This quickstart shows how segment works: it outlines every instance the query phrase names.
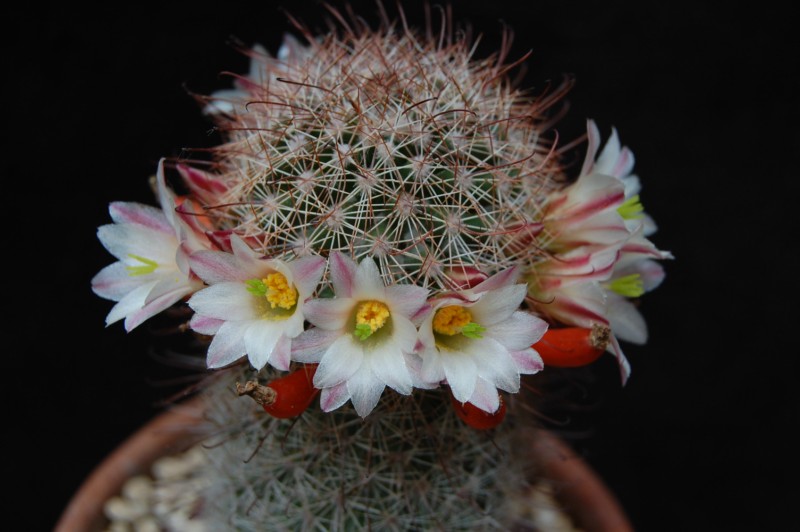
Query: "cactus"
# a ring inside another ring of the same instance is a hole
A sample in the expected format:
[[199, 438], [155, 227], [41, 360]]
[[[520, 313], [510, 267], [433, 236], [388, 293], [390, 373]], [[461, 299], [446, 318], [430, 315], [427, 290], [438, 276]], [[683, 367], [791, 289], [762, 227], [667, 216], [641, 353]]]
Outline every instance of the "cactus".
[[[111, 204], [112, 224], [99, 229], [100, 240], [120, 260], [97, 275], [92, 285], [98, 294], [118, 302], [106, 321], [124, 320], [129, 331], [159, 311], [186, 299], [195, 313], [188, 326], [210, 340], [207, 364], [218, 372], [202, 392], [214, 430], [206, 444], [201, 516], [214, 529], [257, 530], [473, 530], [539, 526], [528, 502], [538, 488], [537, 459], [528, 452], [536, 434], [525, 380], [545, 367], [587, 365], [607, 350], [617, 358], [623, 382], [631, 370], [617, 340], [644, 342], [647, 328], [632, 301], [657, 286], [665, 274], [656, 260], [671, 257], [647, 240], [655, 226], [643, 210], [631, 152], [613, 134], [598, 157], [599, 130], [589, 121], [587, 158], [578, 176], [567, 176], [548, 112], [566, 87], [544, 96], [521, 91], [510, 84], [504, 50], [487, 59], [475, 59], [471, 42], [446, 30], [434, 37], [386, 22], [378, 30], [343, 22], [340, 28], [318, 38], [306, 34], [307, 45], [288, 35], [275, 58], [256, 45], [251, 51], [252, 71], [236, 79], [236, 87], [200, 99], [226, 141], [211, 150], [211, 161], [160, 165], [157, 181], [161, 209], [126, 203]], [[177, 197], [167, 185], [166, 169], [181, 175], [190, 194]]]
[[209, 419], [226, 430], [207, 441], [209, 461], [207, 476], [215, 480], [204, 498], [203, 519], [215, 530], [506, 530], [517, 517], [507, 509], [527, 496], [533, 484], [535, 465], [522, 437], [530, 433], [523, 420], [508, 420], [491, 437], [461, 422], [439, 392], [429, 391], [407, 397], [391, 394], [364, 421], [349, 406], [327, 414], [313, 407], [294, 420], [271, 418], [249, 401], [235, 400], [229, 386], [218, 384], [209, 391], [208, 404]]
[[249, 78], [232, 114], [214, 113], [219, 129], [227, 134], [228, 142], [214, 150], [213, 180], [223, 185], [218, 193], [206, 195], [209, 206], [204, 212], [216, 227], [249, 236], [266, 255], [280, 257], [341, 251], [360, 259], [375, 256], [387, 282], [416, 284], [437, 292], [459, 286], [447, 273], [479, 262], [485, 271], [496, 272], [522, 262], [534, 261], [545, 252], [534, 247], [514, 245], [516, 235], [523, 234], [539, 216], [544, 196], [564, 181], [551, 141], [543, 136], [544, 113], [551, 99], [526, 98], [503, 77], [504, 65], [495, 58], [471, 62], [469, 44], [461, 39], [449, 44], [421, 41], [410, 34], [364, 32], [359, 34], [330, 35], [301, 49], [290, 38], [284, 46], [286, 59], [277, 61], [255, 54], [252, 61], [263, 64], [257, 79]]

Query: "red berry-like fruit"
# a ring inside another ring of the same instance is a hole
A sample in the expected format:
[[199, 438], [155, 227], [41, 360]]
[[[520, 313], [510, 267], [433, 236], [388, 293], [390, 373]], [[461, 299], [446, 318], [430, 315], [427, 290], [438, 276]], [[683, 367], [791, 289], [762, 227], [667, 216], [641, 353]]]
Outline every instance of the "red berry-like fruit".
[[308, 364], [285, 376], [271, 381], [267, 386], [275, 391], [275, 401], [271, 404], [264, 404], [263, 408], [266, 412], [274, 417], [282, 419], [296, 417], [307, 409], [320, 390], [313, 386], [313, 378], [318, 364]]
[[532, 346], [541, 356], [545, 365], [557, 367], [576, 367], [586, 365], [593, 362], [603, 354], [608, 344], [610, 336], [610, 331], [608, 327], [597, 325], [592, 328], [566, 327], [562, 328], [548, 329], [540, 341]]
[[494, 428], [501, 423], [505, 416], [506, 412], [506, 406], [501, 395], [500, 398], [500, 405], [497, 411], [493, 413], [488, 413], [469, 402], [463, 404], [456, 399], [451, 394], [451, 400], [458, 417], [468, 425], [479, 430], [486, 430]]

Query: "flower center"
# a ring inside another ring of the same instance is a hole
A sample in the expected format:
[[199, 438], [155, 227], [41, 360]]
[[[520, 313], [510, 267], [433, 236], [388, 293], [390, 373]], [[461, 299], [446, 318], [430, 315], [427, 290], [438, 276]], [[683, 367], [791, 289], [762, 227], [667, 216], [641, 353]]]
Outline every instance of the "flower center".
[[272, 309], [281, 308], [279, 309], [290, 310], [296, 305], [298, 296], [297, 290], [290, 284], [285, 276], [279, 272], [275, 272], [262, 279], [253, 279], [246, 281], [248, 291], [258, 297], [265, 297]]
[[389, 309], [386, 304], [378, 301], [371, 300], [362, 302], [358, 305], [355, 317], [355, 328], [354, 335], [363, 341], [378, 330], [385, 326], [391, 315]]
[[485, 328], [473, 322], [471, 313], [464, 307], [457, 305], [444, 306], [436, 312], [433, 321], [433, 328], [434, 332], [441, 335], [450, 336], [461, 334], [469, 338], [481, 338]]
[[266, 295], [267, 299], [270, 303], [272, 308], [278, 307], [289, 310], [296, 304], [298, 296], [295, 288], [289, 284], [285, 276], [277, 272], [267, 276], [262, 282], [267, 286], [268, 290]]

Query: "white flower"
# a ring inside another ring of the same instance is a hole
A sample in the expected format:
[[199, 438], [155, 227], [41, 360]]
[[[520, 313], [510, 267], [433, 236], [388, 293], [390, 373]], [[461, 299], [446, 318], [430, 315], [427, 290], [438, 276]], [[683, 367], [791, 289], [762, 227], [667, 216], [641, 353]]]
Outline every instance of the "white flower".
[[637, 225], [643, 225], [644, 236], [648, 236], [656, 231], [656, 225], [650, 216], [645, 213], [639, 199], [641, 188], [639, 177], [632, 173], [635, 161], [632, 151], [626, 146], [621, 145], [616, 129], [612, 127], [612, 133], [596, 160], [595, 156], [599, 147], [601, 137], [596, 124], [593, 120], [587, 120], [588, 147], [581, 174], [595, 173], [615, 177], [623, 184], [625, 201], [620, 207], [620, 213], [625, 219], [629, 230], [634, 231]]
[[447, 380], [455, 399], [463, 403], [468, 402], [489, 413], [494, 413], [499, 407], [498, 388], [514, 394], [519, 391], [520, 374], [533, 374], [544, 368], [541, 358], [531, 346], [541, 338], [548, 326], [544, 321], [519, 309], [527, 291], [526, 284], [515, 284], [516, 269], [512, 268], [499, 273], [471, 289], [435, 300], [432, 311], [420, 326], [420, 341], [424, 347], [420, 354], [423, 360], [422, 378], [431, 382]]
[[245, 76], [237, 77], [234, 82], [235, 88], [216, 91], [211, 95], [210, 100], [202, 112], [211, 115], [222, 114], [241, 114], [246, 112], [245, 104], [270, 83], [279, 83], [280, 74], [288, 75], [288, 68], [296, 65], [311, 53], [309, 48], [302, 45], [293, 35], [285, 34], [276, 58], [272, 57], [262, 45], [256, 44], [248, 53], [251, 58], [249, 73]]
[[663, 269], [651, 259], [672, 259], [671, 253], [659, 250], [645, 237], [655, 231], [655, 223], [645, 213], [638, 194], [641, 188], [638, 177], [632, 174], [634, 159], [632, 152], [621, 145], [616, 130], [612, 129], [612, 134], [598, 157], [600, 137], [596, 124], [590, 120], [587, 125], [588, 135], [588, 149], [579, 177], [575, 183], [551, 195], [545, 208], [542, 223], [548, 234], [541, 247], [552, 255], [532, 265], [529, 275], [529, 303], [549, 319], [565, 324], [588, 328], [598, 324], [610, 327], [614, 333], [608, 348], [618, 360], [623, 382], [628, 379], [630, 368], [617, 339], [643, 344], [647, 338], [646, 323], [634, 304], [630, 300], [657, 286], [664, 277]]
[[407, 365], [407, 359], [414, 350], [417, 343], [417, 330], [411, 320], [426, 309], [427, 289], [409, 285], [397, 285], [385, 286], [375, 263], [371, 258], [364, 259], [359, 265], [341, 253], [335, 252], [329, 258], [331, 279], [336, 298], [310, 300], [306, 306], [306, 319], [315, 326], [300, 336], [294, 358], [300, 362], [319, 363], [314, 379], [314, 386], [322, 390], [320, 401], [323, 411], [335, 410], [350, 399], [361, 418], [367, 416], [377, 404], [386, 385], [404, 395], [410, 394], [415, 380]]
[[607, 282], [602, 284], [607, 296], [607, 314], [610, 325], [616, 337], [621, 340], [641, 345], [646, 343], [648, 334], [646, 323], [636, 306], [630, 299], [635, 299], [656, 288], [663, 281], [665, 274], [663, 267], [655, 261], [632, 254], [623, 254], [615, 265], [611, 278]]
[[130, 331], [146, 320], [202, 287], [202, 283], [191, 273], [187, 258], [189, 254], [205, 246], [202, 235], [198, 235], [175, 211], [176, 206], [175, 197], [165, 184], [162, 159], [159, 164], [157, 175], [158, 192], [161, 209], [137, 203], [113, 202], [108, 209], [114, 223], [98, 228], [98, 238], [106, 249], [119, 260], [100, 271], [92, 280], [92, 289], [100, 296], [117, 302], [106, 318], [107, 326], [125, 318], [125, 330]]
[[552, 253], [563, 253], [578, 247], [587, 247], [600, 248], [617, 245], [625, 241], [629, 236], [630, 232], [623, 217], [618, 211], [624, 201], [624, 187], [621, 181], [614, 177], [596, 173], [588, 173], [580, 176], [576, 182], [551, 195], [544, 210], [542, 222], [547, 233], [542, 240], [547, 250]]
[[[646, 337], [646, 324], [634, 306], [614, 290], [631, 294], [637, 287], [636, 279], [622, 275], [616, 280], [614, 270], [621, 254], [617, 247], [610, 247], [593, 253], [586, 248], [578, 248], [564, 255], [537, 263], [528, 274], [529, 304], [548, 318], [563, 324], [591, 329], [595, 325], [609, 326], [616, 334], [616, 327], [622, 327], [624, 337]], [[612, 335], [607, 350], [617, 358], [623, 385], [630, 376], [630, 364], [621, 349], [616, 337]]]
[[202, 334], [214, 335], [206, 357], [209, 369], [223, 367], [247, 355], [252, 365], [260, 371], [268, 362], [279, 370], [289, 370], [292, 342], [304, 329], [304, 303], [313, 293], [323, 273], [325, 261], [319, 256], [306, 257], [289, 262], [262, 259], [238, 235], [232, 235], [230, 240], [233, 253], [203, 251], [193, 254], [190, 259], [193, 271], [211, 286], [198, 292], [189, 300], [189, 304], [196, 313], [189, 325]]

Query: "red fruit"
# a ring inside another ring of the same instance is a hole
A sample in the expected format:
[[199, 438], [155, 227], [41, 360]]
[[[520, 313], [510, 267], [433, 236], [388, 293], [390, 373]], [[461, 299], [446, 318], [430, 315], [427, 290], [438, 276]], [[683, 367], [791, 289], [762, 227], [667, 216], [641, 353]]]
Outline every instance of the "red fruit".
[[273, 403], [268, 405], [264, 403], [263, 408], [266, 412], [274, 417], [282, 419], [296, 417], [307, 409], [320, 390], [313, 387], [313, 378], [318, 364], [309, 364], [283, 377], [271, 381], [267, 386], [275, 391], [276, 395]]
[[486, 412], [469, 402], [462, 404], [451, 395], [451, 400], [456, 412], [457, 416], [468, 425], [479, 430], [486, 430], [494, 428], [501, 423], [505, 416], [506, 412], [506, 405], [500, 395], [500, 405], [498, 409], [495, 413], [490, 414]]
[[610, 328], [596, 324], [592, 329], [571, 327], [548, 329], [540, 341], [532, 346], [541, 356], [545, 365], [560, 367], [576, 367], [586, 365], [593, 362], [603, 354], [608, 344], [610, 336]]

